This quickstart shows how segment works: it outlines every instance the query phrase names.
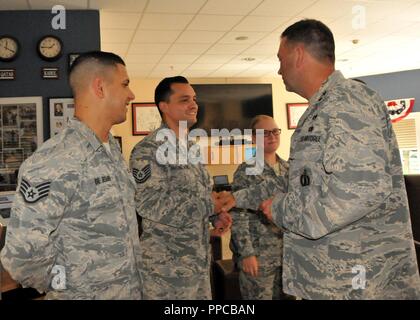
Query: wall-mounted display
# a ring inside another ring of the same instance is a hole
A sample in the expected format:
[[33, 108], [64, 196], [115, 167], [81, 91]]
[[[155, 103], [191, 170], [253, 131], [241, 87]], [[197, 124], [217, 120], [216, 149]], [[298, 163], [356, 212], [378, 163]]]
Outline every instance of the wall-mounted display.
[[16, 188], [16, 181], [19, 168], [23, 161], [30, 156], [43, 141], [43, 134], [42, 97], [13, 97], [9, 98], [0, 98], [0, 188], [0, 192], [9, 191], [14, 191]]
[[16, 74], [15, 69], [0, 69], [0, 80], [15, 80], [16, 78]]
[[415, 104], [415, 98], [402, 98], [398, 99], [385, 101], [385, 103], [388, 108], [388, 113], [393, 123], [397, 122], [403, 119], [409, 115], [412, 111]]
[[70, 53], [68, 56], [69, 68], [71, 67], [73, 63], [80, 54], [76, 53]]
[[42, 68], [41, 73], [41, 75], [43, 79], [59, 79], [59, 69], [56, 67], [51, 67], [47, 68]]
[[132, 131], [133, 135], [146, 135], [160, 126], [162, 120], [157, 107], [154, 103], [132, 103]]
[[37, 47], [37, 51], [39, 55], [43, 60], [50, 61], [55, 61], [61, 57], [63, 49], [63, 45], [62, 41], [58, 37], [50, 35], [41, 38], [38, 43]]
[[306, 110], [308, 106], [308, 103], [286, 103], [287, 111], [288, 129], [294, 129], [296, 128], [299, 121], [299, 120]]
[[0, 61], [8, 62], [9, 61], [13, 61], [18, 55], [20, 46], [18, 40], [15, 38], [11, 36], [0, 36]]
[[121, 151], [122, 153], [122, 137], [120, 136], [113, 136], [115, 140], [117, 140], [118, 143]]
[[49, 98], [50, 122], [50, 137], [54, 136], [63, 130], [67, 125], [69, 119], [73, 118], [74, 114], [74, 98]]

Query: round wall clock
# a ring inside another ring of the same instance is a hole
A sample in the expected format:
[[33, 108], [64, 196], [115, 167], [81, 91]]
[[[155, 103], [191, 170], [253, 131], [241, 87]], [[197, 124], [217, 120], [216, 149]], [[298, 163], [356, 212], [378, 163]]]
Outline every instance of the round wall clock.
[[11, 36], [0, 36], [0, 61], [10, 61], [14, 60], [17, 56], [19, 52], [19, 47], [20, 47], [19, 43], [17, 39]]
[[45, 36], [40, 39], [37, 46], [37, 51], [41, 58], [47, 61], [54, 61], [60, 58], [62, 54], [63, 49], [63, 45], [61, 40], [58, 37], [49, 35], [50, 36]]

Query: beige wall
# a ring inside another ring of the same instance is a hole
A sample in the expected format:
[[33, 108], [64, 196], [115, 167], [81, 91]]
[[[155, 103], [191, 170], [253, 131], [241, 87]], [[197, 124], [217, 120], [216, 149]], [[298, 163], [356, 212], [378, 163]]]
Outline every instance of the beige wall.
[[[293, 130], [287, 130], [287, 120], [286, 103], [293, 102], [301, 102], [306, 100], [293, 93], [286, 92], [280, 76], [276, 78], [262, 78], [256, 79], [246, 78], [242, 79], [236, 78], [218, 78], [196, 79], [190, 78], [189, 81], [193, 84], [204, 84], [213, 83], [217, 84], [234, 83], [271, 83], [273, 92], [273, 107], [274, 117], [279, 126], [282, 130], [280, 147], [278, 153], [283, 159], [288, 159], [290, 146], [290, 140]], [[121, 136], [123, 141], [123, 155], [128, 163], [130, 154], [133, 148], [144, 136], [132, 136], [132, 119], [131, 108], [129, 108], [126, 121], [120, 125], [114, 126], [112, 131], [114, 135]], [[154, 102], [154, 90], [156, 86], [161, 79], [145, 79], [135, 78], [130, 80], [130, 86], [136, 97], [134, 102]], [[209, 165], [208, 169], [211, 175], [228, 174], [231, 182], [235, 168], [236, 169], [237, 165]]]

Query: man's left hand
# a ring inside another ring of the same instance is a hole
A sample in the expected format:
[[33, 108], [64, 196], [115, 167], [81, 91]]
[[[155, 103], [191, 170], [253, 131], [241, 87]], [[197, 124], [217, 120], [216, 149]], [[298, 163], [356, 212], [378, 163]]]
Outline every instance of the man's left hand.
[[214, 222], [214, 226], [215, 228], [211, 235], [218, 235], [220, 236], [227, 232], [230, 228], [232, 224], [232, 219], [231, 215], [227, 212], [225, 211], [221, 211], [217, 216], [216, 220]]

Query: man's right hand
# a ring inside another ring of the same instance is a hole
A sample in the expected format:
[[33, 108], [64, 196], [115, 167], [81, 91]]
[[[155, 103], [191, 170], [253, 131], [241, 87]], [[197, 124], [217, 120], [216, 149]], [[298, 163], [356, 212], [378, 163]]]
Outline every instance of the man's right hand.
[[242, 261], [242, 268], [244, 272], [254, 277], [258, 276], [258, 261], [256, 257], [257, 256], [251, 256], [244, 258]]
[[212, 192], [212, 197], [215, 207], [214, 211], [217, 213], [224, 211], [228, 212], [229, 211], [236, 205], [236, 201], [231, 193], [226, 191], [221, 191], [223, 192], [215, 193], [217, 192]]

